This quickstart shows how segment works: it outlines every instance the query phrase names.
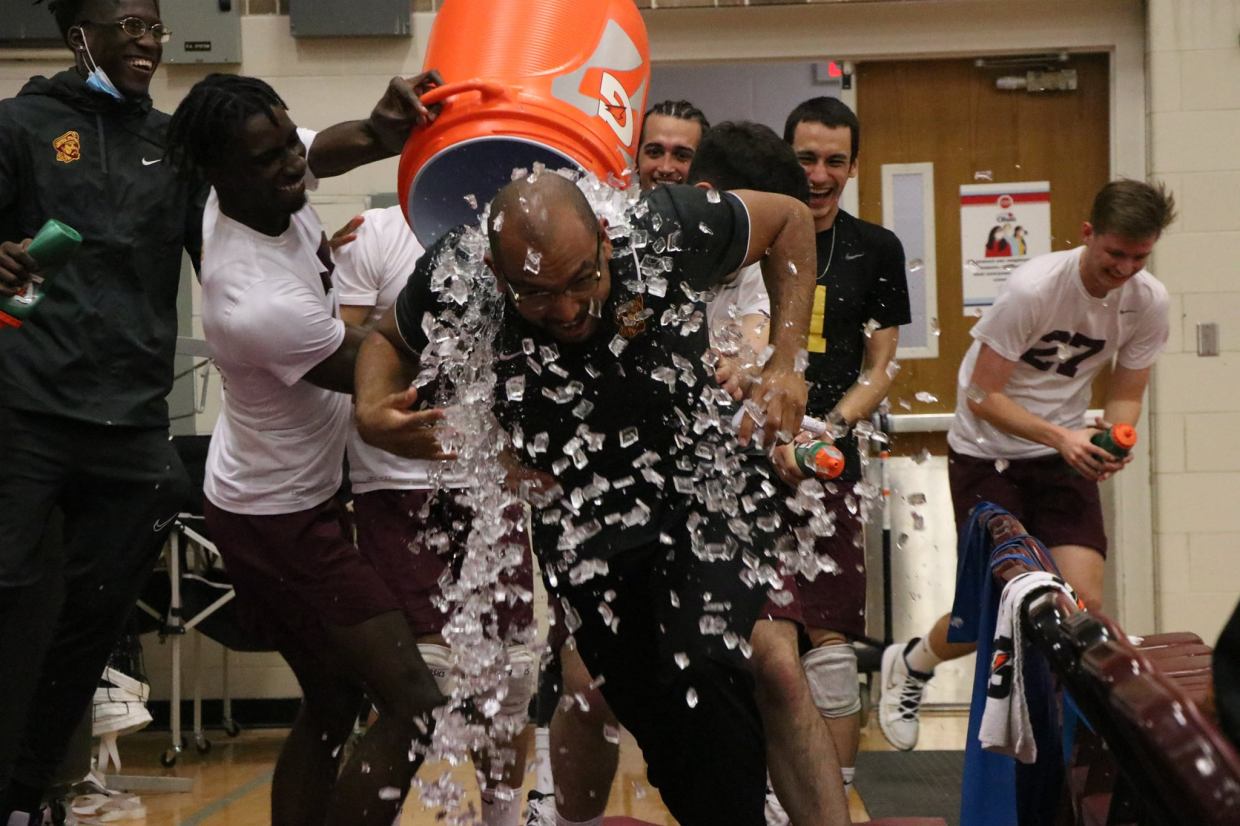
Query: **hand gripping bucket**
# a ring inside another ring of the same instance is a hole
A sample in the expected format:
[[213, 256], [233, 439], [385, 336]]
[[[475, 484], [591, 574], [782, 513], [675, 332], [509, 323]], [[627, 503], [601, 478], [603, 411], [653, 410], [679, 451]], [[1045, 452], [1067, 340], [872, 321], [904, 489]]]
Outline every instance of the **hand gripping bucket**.
[[550, 169], [571, 167], [627, 182], [634, 161], [649, 82], [648, 46], [645, 26], [632, 0], [446, 0], [433, 25], [425, 61], [426, 69], [438, 69], [446, 84], [422, 96], [426, 105], [441, 104], [440, 114], [429, 128], [416, 131], [405, 146], [398, 169], [399, 194], [406, 217], [422, 244], [428, 247], [451, 227], [476, 222], [480, 209], [511, 179], [513, 170], [541, 163]]

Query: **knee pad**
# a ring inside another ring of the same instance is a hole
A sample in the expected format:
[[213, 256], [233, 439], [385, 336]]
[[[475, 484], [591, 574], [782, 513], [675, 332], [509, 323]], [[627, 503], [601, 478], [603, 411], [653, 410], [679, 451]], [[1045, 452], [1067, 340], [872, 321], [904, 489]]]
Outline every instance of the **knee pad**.
[[861, 712], [861, 703], [857, 659], [853, 647], [849, 644], [831, 644], [813, 649], [802, 658], [802, 663], [811, 691], [815, 705], [824, 717], [833, 718], [845, 717]]
[[[507, 692], [501, 703], [501, 711], [504, 715], [513, 716], [526, 713], [537, 686], [537, 660], [530, 649], [523, 645], [511, 645], [507, 648], [509, 667], [507, 682]], [[421, 655], [442, 693], [446, 696], [450, 696], [457, 683], [451, 671], [451, 650], [446, 646], [430, 643], [423, 643], [418, 646]]]
[[502, 713], [509, 716], [524, 715], [528, 714], [528, 707], [537, 689], [538, 667], [537, 658], [526, 645], [508, 645], [509, 674], [507, 684], [507, 694], [501, 705]]
[[450, 697], [457, 682], [451, 674], [450, 660], [451, 654], [449, 647], [431, 643], [419, 643], [418, 648], [421, 656], [434, 678], [441, 693], [446, 697]]

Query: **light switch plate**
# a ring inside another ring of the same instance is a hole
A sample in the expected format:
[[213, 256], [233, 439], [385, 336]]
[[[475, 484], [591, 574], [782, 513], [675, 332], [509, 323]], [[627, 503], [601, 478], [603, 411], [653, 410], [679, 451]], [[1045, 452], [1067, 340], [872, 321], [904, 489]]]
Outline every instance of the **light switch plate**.
[[1197, 356], [1218, 356], [1220, 351], [1219, 340], [1219, 332], [1217, 323], [1211, 322], [1205, 322], [1196, 324], [1197, 338]]

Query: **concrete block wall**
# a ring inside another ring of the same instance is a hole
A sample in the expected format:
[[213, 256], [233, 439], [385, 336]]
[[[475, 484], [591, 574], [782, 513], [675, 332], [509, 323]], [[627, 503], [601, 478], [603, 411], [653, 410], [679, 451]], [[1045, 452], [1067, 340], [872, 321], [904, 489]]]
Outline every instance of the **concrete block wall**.
[[[1172, 293], [1173, 330], [1167, 352], [1155, 368], [1150, 407], [1154, 444], [1153, 478], [1157, 565], [1157, 610], [1161, 629], [1191, 629], [1212, 642], [1240, 598], [1240, 510], [1235, 501], [1240, 489], [1240, 282], [1240, 155], [1236, 151], [1240, 128], [1240, 0], [1149, 0], [1147, 7], [1147, 99], [1151, 177], [1165, 181], [1176, 193], [1180, 216], [1156, 249], [1151, 267]], [[1197, 356], [1196, 325], [1211, 322], [1219, 325], [1221, 352], [1217, 357]]]

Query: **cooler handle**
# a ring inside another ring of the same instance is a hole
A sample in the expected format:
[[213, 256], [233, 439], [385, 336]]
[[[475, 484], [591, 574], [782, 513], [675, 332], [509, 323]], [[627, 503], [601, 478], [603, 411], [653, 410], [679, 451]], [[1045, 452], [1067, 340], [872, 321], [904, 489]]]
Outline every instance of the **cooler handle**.
[[420, 100], [426, 107], [444, 102], [448, 98], [466, 92], [475, 91], [480, 93], [484, 98], [506, 98], [510, 96], [510, 88], [498, 82], [484, 80], [477, 78], [436, 87], [421, 95]]

